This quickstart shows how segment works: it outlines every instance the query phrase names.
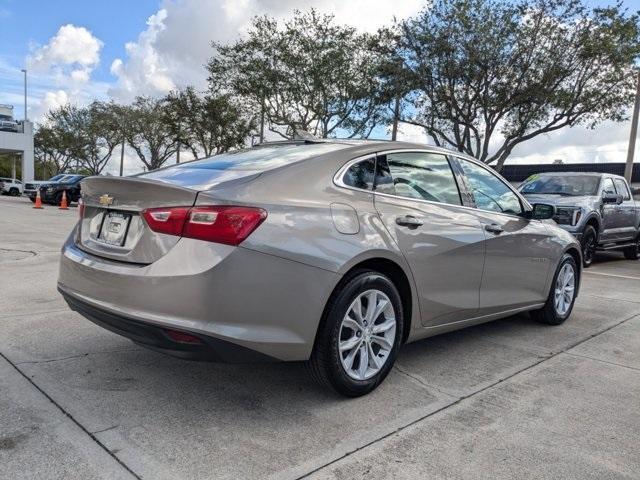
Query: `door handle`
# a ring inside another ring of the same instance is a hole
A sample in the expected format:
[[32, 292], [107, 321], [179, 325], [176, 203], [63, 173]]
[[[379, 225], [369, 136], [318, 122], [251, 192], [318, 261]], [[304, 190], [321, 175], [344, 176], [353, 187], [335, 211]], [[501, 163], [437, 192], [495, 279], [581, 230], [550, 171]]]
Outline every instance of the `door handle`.
[[423, 225], [423, 221], [415, 217], [410, 215], [406, 215], [406, 216], [396, 218], [396, 224], [402, 226], [404, 226], [412, 228], [416, 228], [419, 226]]
[[485, 224], [484, 229], [489, 232], [493, 233], [498, 234], [502, 233], [504, 230], [500, 225], [493, 223], [495, 224]]

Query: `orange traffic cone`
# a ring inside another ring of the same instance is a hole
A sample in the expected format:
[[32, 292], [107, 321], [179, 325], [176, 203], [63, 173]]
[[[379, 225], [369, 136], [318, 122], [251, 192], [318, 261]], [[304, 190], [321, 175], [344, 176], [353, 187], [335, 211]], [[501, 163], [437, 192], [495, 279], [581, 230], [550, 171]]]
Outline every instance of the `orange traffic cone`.
[[66, 191], [63, 191], [62, 199], [60, 204], [59, 209], [66, 210], [68, 210], [68, 206], [66, 194]]
[[38, 209], [43, 209], [41, 197], [39, 189], [38, 188], [35, 202], [33, 208]]

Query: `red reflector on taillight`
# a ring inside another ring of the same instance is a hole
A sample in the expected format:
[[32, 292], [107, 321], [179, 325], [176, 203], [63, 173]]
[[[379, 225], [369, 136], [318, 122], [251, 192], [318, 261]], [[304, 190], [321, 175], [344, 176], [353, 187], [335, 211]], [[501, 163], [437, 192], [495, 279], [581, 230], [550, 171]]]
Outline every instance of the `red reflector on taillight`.
[[167, 208], [157, 208], [147, 209], [142, 212], [144, 218], [151, 229], [156, 232], [161, 233], [180, 236], [182, 232], [185, 220], [187, 217], [189, 211], [189, 207], [171, 207]]
[[151, 229], [156, 232], [236, 246], [246, 239], [267, 217], [267, 212], [261, 208], [238, 206], [201, 206], [197, 207], [174, 207], [146, 209], [141, 213]]
[[183, 332], [175, 330], [165, 329], [164, 330], [168, 337], [174, 341], [181, 343], [192, 344], [203, 344], [203, 342], [197, 337], [193, 335]]
[[243, 241], [263, 222], [267, 215], [266, 211], [258, 208], [237, 206], [204, 206], [202, 207], [194, 207], [190, 210], [188, 218], [184, 225], [183, 236], [203, 240], [237, 246]]

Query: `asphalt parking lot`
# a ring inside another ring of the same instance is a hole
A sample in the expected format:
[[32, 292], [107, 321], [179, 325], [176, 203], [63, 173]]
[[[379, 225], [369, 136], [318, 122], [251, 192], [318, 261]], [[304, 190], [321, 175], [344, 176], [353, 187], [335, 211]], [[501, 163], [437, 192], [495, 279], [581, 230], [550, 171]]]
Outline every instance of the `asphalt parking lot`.
[[78, 215], [75, 208], [63, 212], [54, 207], [34, 211], [27, 199], [0, 196], [0, 478], [156, 479], [349, 478], [640, 478], [640, 262], [625, 261], [618, 253], [604, 256], [584, 275], [581, 293], [570, 321], [559, 327], [542, 326], [522, 315], [406, 345], [386, 382], [371, 395], [347, 401], [315, 386], [300, 364], [228, 365], [181, 361], [142, 348], [96, 326], [69, 310], [56, 290], [59, 248]]

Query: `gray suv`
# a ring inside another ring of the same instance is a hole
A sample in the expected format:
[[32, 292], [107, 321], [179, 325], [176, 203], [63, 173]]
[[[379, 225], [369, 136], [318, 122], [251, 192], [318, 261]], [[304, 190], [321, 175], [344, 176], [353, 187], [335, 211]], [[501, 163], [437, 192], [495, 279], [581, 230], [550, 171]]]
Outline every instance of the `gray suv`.
[[540, 202], [556, 205], [556, 215], [554, 219], [560, 226], [574, 235], [580, 240], [583, 250], [583, 262], [586, 267], [592, 263], [596, 250], [622, 250], [626, 258], [636, 260], [640, 257], [640, 202], [634, 201], [628, 184], [624, 178], [616, 175], [599, 173], [544, 173], [532, 175], [518, 189], [531, 203]]

